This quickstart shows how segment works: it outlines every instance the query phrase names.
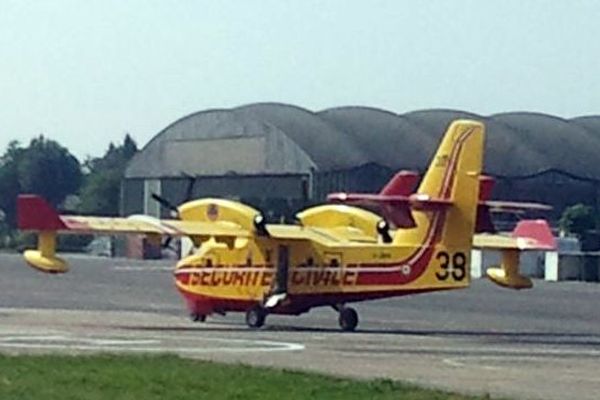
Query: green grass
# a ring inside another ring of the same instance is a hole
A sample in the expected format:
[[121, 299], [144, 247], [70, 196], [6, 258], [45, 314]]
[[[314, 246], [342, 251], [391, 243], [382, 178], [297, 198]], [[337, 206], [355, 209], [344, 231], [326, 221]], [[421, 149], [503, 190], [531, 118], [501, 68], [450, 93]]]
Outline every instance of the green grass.
[[173, 356], [123, 356], [102, 355], [94, 356], [0, 356], [0, 400], [23, 400], [34, 399], [55, 400], [84, 399], [88, 400], [101, 399], [115, 400], [190, 399], [256, 399], [265, 400], [310, 399], [360, 399], [453, 400], [482, 399], [487, 397], [471, 397], [424, 389], [387, 380], [360, 381], [330, 377], [309, 373], [206, 362], [184, 359]]

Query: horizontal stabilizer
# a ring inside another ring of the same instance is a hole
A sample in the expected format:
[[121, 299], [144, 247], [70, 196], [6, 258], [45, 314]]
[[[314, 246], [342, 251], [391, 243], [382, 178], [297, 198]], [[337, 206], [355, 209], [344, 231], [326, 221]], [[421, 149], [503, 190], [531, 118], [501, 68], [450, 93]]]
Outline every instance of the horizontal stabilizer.
[[[415, 228], [415, 221], [411, 210], [430, 211], [445, 210], [452, 204], [451, 200], [434, 198], [418, 193], [412, 193], [419, 179], [419, 175], [415, 172], [409, 171], [400, 171], [386, 184], [379, 194], [367, 193], [348, 193], [342, 192], [329, 194], [327, 199], [331, 202], [378, 208], [385, 219], [391, 222], [398, 228]], [[496, 179], [482, 174], [479, 178], [479, 199], [477, 212], [475, 233], [496, 233], [491, 213], [520, 213], [528, 211], [547, 211], [553, 208], [545, 204], [526, 202], [496, 201], [490, 200]]]
[[436, 211], [445, 210], [453, 204], [451, 200], [432, 198], [425, 194], [398, 195], [370, 194], [365, 193], [332, 193], [327, 197], [329, 201], [353, 205], [360, 205], [370, 207], [376, 207], [380, 209], [384, 217], [398, 228], [412, 228], [416, 226], [411, 210], [426, 211]]
[[327, 199], [332, 202], [338, 202], [347, 204], [351, 204], [373, 206], [378, 206], [384, 204], [389, 204], [395, 206], [404, 205], [413, 209], [429, 211], [443, 210], [452, 205], [452, 201], [444, 199], [432, 198], [430, 196], [422, 194], [413, 194], [408, 196], [402, 195], [387, 195], [363, 193], [342, 193], [332, 193], [328, 195]]

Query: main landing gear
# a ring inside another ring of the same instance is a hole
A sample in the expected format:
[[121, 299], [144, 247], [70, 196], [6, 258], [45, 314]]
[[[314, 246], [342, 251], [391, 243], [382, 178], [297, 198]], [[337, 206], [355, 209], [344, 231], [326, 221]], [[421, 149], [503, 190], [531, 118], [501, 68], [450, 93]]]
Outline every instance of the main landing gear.
[[197, 313], [191, 313], [190, 316], [191, 321], [196, 322], [205, 322], [206, 320], [206, 315]]
[[347, 332], [354, 331], [357, 326], [359, 321], [358, 316], [356, 310], [350, 307], [342, 306], [344, 305], [335, 307], [339, 314], [338, 321], [340, 326], [342, 330]]
[[[358, 315], [355, 309], [341, 305], [337, 305], [333, 307], [338, 313], [338, 321], [341, 328], [344, 331], [350, 332], [355, 330], [359, 322]], [[247, 326], [254, 329], [261, 328], [265, 322], [269, 311], [261, 305], [255, 305], [255, 306], [246, 311], [246, 315], [245, 317]]]
[[246, 321], [247, 325], [251, 328], [257, 329], [263, 326], [265, 322], [268, 313], [266, 309], [259, 305], [256, 305], [248, 310], [246, 313]]

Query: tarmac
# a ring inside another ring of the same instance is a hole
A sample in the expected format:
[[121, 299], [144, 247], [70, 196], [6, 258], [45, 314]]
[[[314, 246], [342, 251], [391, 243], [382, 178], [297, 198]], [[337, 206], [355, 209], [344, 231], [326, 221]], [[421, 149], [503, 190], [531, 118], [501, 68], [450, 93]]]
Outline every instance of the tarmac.
[[67, 257], [73, 270], [65, 275], [46, 275], [29, 268], [18, 254], [0, 254], [0, 352], [8, 354], [62, 352], [71, 354], [97, 352], [158, 353], [166, 352], [202, 359], [314, 371], [349, 377], [397, 379], [429, 387], [518, 399], [600, 399], [600, 285], [596, 283], [536, 281], [534, 289], [518, 292], [500, 288], [485, 280], [475, 280], [470, 289], [361, 303], [354, 305], [361, 318], [355, 333], [339, 332], [336, 313], [331, 308], [320, 308], [298, 317], [269, 316], [264, 329], [250, 330], [245, 326], [243, 313], [212, 317], [205, 323], [194, 323], [188, 319], [185, 307], [174, 286], [169, 262], [101, 258], [75, 255]]

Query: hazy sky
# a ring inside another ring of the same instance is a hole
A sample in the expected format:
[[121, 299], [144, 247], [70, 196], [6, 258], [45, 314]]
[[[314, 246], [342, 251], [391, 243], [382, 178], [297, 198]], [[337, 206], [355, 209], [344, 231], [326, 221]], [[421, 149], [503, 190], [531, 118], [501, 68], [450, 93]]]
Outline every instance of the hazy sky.
[[364, 105], [384, 108], [399, 113], [425, 108], [455, 108], [485, 114], [519, 110], [536, 111], [567, 117], [600, 113], [600, 1], [426, 1], [240, 0], [236, 1], [66, 0], [0, 0], [0, 153], [12, 138], [26, 143], [40, 132], [70, 148], [79, 157], [102, 154], [111, 140], [118, 141], [129, 131], [141, 146], [172, 121], [192, 112], [208, 108], [233, 107], [252, 102], [271, 101], [291, 103], [314, 110], [343, 105]]

